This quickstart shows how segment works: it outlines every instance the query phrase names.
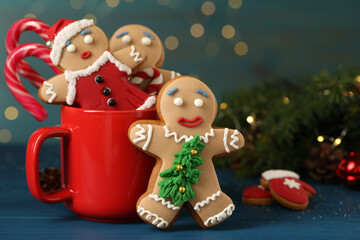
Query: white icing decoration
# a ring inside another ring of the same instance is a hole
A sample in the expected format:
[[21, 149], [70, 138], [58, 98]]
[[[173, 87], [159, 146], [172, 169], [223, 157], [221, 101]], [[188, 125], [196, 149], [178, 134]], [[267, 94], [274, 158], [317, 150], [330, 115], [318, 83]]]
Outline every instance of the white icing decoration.
[[265, 189], [262, 185], [258, 185], [258, 188], [262, 190], [266, 190]]
[[133, 44], [131, 47], [132, 52], [131, 50], [130, 54], [131, 55], [129, 56], [134, 58], [134, 62], [138, 62], [143, 60], [144, 59], [140, 57], [140, 53], [136, 51], [135, 52], [135, 47]]
[[230, 148], [229, 150], [227, 143], [228, 132], [229, 132], [228, 128], [225, 128], [224, 131], [224, 136], [223, 141], [225, 149], [225, 150], [228, 154], [230, 152]]
[[178, 76], [181, 76], [181, 74], [174, 71], [171, 71], [171, 75], [170, 79], [172, 79]]
[[148, 37], [143, 37], [141, 40], [141, 42], [142, 44], [147, 46], [151, 44], [151, 39]]
[[287, 185], [290, 189], [297, 188], [295, 189], [300, 189], [301, 184], [297, 182], [293, 179], [288, 179], [286, 177], [283, 183], [285, 185]]
[[230, 146], [231, 146], [235, 149], [239, 149], [239, 145], [238, 147], [235, 143], [239, 141], [239, 138], [236, 136], [240, 133], [239, 132], [238, 130], [235, 130], [233, 134], [231, 136], [232, 141], [230, 142]]
[[87, 44], [91, 44], [93, 41], [93, 37], [90, 35], [86, 35], [84, 38], [84, 42]]
[[203, 106], [203, 100], [201, 99], [195, 99], [194, 101], [194, 105], [199, 108]]
[[200, 139], [204, 141], [204, 143], [208, 143], [209, 142], [209, 138], [207, 137], [211, 136], [209, 137], [214, 137], [215, 135], [215, 133], [213, 129], [211, 127], [210, 132], [211, 133], [205, 133], [205, 134], [204, 138], [203, 136], [200, 136]]
[[[235, 143], [239, 141], [239, 138], [237, 136], [239, 133], [239, 131], [235, 130], [233, 134], [229, 137], [233, 140], [230, 142], [230, 146], [234, 148], [235, 149], [239, 149], [239, 145], [238, 147]], [[229, 147], [228, 146], [227, 141], [229, 130], [230, 129], [226, 128], [224, 130], [224, 136], [223, 141], [225, 149], [225, 150], [228, 154], [230, 151]]]
[[60, 61], [61, 56], [63, 47], [64, 47], [66, 42], [84, 29], [94, 24], [92, 19], [83, 19], [71, 23], [69, 24], [59, 31], [55, 37], [52, 48], [50, 53], [50, 57], [54, 65], [58, 65]]
[[183, 104], [183, 99], [180, 97], [178, 97], [174, 99], [173, 103], [177, 106], [182, 106]]
[[152, 125], [148, 124], [148, 135], [147, 140], [142, 149], [145, 150], [146, 150], [149, 144], [152, 137], [153, 127]]
[[146, 220], [151, 221], [152, 216], [153, 217], [155, 218], [152, 222], [153, 225], [157, 227], [162, 229], [167, 227], [169, 225], [167, 221], [160, 217], [156, 214], [151, 213], [150, 211], [146, 210], [140, 206], [138, 206], [137, 211], [138, 212], [140, 216], [144, 216], [144, 214], [147, 214], [146, 219]]
[[74, 52], [75, 52], [76, 48], [77, 47], [73, 44], [71, 44], [66, 47], [67, 52], [71, 53]]
[[297, 173], [287, 170], [268, 170], [262, 173], [262, 177], [267, 181], [277, 178], [290, 177], [294, 178], [299, 179], [299, 175]]
[[55, 98], [56, 98], [57, 94], [53, 91], [54, 87], [54, 84], [52, 84], [46, 81], [44, 81], [43, 84], [44, 85], [48, 87], [50, 87], [46, 90], [45, 94], [46, 92], [46, 95], [50, 95], [52, 96], [48, 99], [48, 103], [52, 103]]
[[215, 193], [210, 197], [207, 197], [206, 200], [204, 200], [195, 204], [194, 210], [199, 211], [200, 211], [200, 207], [204, 207], [206, 205], [210, 203], [210, 200], [215, 201], [217, 196], [218, 197], [219, 197], [221, 193], [221, 191], [218, 191]]
[[131, 75], [131, 69], [127, 66], [116, 59], [109, 51], [105, 51], [93, 64], [85, 69], [83, 69], [76, 71], [70, 71], [66, 70], [64, 74], [65, 74], [65, 78], [68, 83], [68, 93], [66, 97], [66, 103], [71, 106], [74, 102], [76, 94], [76, 83], [78, 78], [81, 77], [85, 77], [90, 75], [95, 72], [99, 71], [100, 67], [107, 63], [109, 61], [114, 64], [115, 64], [119, 71], [123, 71], [127, 73], [129, 75]]
[[150, 194], [149, 193], [149, 197], [155, 200], [156, 202], [161, 201], [161, 204], [166, 207], [175, 211], [180, 209], [180, 207], [173, 204], [169, 201], [167, 201], [163, 198], [159, 197], [158, 195]]
[[147, 137], [143, 134], [146, 133], [145, 127], [144, 129], [140, 124], [137, 124], [136, 127], [137, 128], [140, 130], [136, 132], [135, 135], [139, 137], [133, 140], [134, 145], [135, 144], [146, 139], [146, 141], [143, 147], [141, 148], [146, 151], [149, 144], [152, 137], [153, 126], [149, 124], [147, 125], [148, 129], [148, 135]]
[[123, 44], [127, 44], [131, 42], [132, 39], [131, 38], [129, 35], [124, 35], [121, 39], [121, 40]]
[[219, 222], [226, 218], [227, 216], [231, 216], [234, 210], [235, 210], [235, 205], [233, 204], [231, 204], [227, 207], [221, 212], [214, 216], [209, 218], [205, 221], [204, 225], [207, 226], [210, 224], [208, 223], [215, 224], [217, 222]]
[[138, 136], [138, 138], [134, 139], [133, 142], [135, 144], [146, 139], [146, 136], [143, 134], [146, 132], [145, 128], [144, 128], [139, 124], [137, 124], [136, 127], [137, 128], [140, 130], [136, 132], [135, 135], [136, 136]]
[[[170, 132], [169, 128], [166, 125], [163, 127], [165, 131], [165, 137], [168, 138], [172, 136], [174, 136], [174, 139], [177, 144], [183, 140], [186, 142], [190, 141], [195, 137], [191, 136], [184, 135], [179, 138], [178, 137], [176, 132]], [[205, 133], [205, 136], [200, 136], [200, 140], [203, 140], [205, 144], [209, 142], [209, 137], [214, 137], [215, 135], [215, 133], [213, 129], [211, 127], [210, 132]]]
[[135, 110], [142, 110], [149, 109], [154, 105], [156, 101], [156, 97], [155, 96], [151, 96], [149, 97], [148, 97], [146, 101], [139, 107]]

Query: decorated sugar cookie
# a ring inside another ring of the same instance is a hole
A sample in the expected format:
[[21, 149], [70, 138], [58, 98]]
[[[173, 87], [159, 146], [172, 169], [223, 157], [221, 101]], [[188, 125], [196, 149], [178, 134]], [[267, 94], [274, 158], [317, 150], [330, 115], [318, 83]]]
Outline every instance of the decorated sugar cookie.
[[309, 200], [310, 197], [311, 199], [315, 193], [316, 195], [316, 190], [306, 183], [300, 180], [298, 174], [294, 172], [286, 170], [269, 170], [262, 173], [261, 180], [261, 184], [270, 191], [271, 195], [277, 202], [286, 207], [293, 210], [303, 210], [307, 208]]
[[152, 95], [157, 93], [160, 89], [162, 85], [171, 79], [180, 75], [172, 71], [161, 69], [164, 59], [164, 47], [159, 37], [150, 29], [144, 26], [135, 24], [133, 25], [126, 25], [118, 29], [111, 38], [109, 43], [111, 52], [115, 52], [122, 49], [127, 48], [131, 45], [135, 45], [137, 49], [142, 49], [145, 53], [146, 57], [140, 64], [138, 68], [139, 70], [132, 75], [131, 82], [139, 86], [139, 88]]
[[267, 205], [275, 203], [274, 199], [271, 195], [270, 191], [266, 189], [260, 184], [261, 185], [256, 185], [247, 187], [243, 190], [242, 195], [242, 201], [244, 204], [255, 205]]
[[144, 52], [132, 45], [119, 51], [110, 53], [108, 49], [108, 39], [102, 30], [93, 24], [93, 20], [85, 19], [76, 21], [66, 19], [62, 19], [54, 25], [48, 31], [49, 40], [52, 41], [50, 57], [54, 64], [65, 70], [64, 74], [60, 74], [44, 82], [43, 86], [39, 90], [39, 96], [42, 101], [52, 104], [66, 104], [87, 109], [118, 110], [145, 109], [151, 107], [155, 101], [155, 97], [151, 97], [147, 94], [141, 91], [134, 85], [128, 82], [128, 78], [132, 72], [145, 58]]
[[143, 151], [157, 158], [157, 162], [152, 173], [147, 190], [139, 199], [137, 203], [137, 213], [144, 221], [161, 229], [169, 229], [175, 221], [182, 208], [186, 206], [193, 217], [202, 228], [209, 228], [227, 219], [235, 209], [233, 202], [221, 189], [215, 171], [212, 158], [236, 152], [245, 145], [242, 134], [236, 130], [225, 128], [213, 128], [212, 124], [217, 112], [217, 103], [214, 95], [204, 83], [194, 77], [184, 76], [169, 81], [161, 90], [158, 97], [157, 108], [160, 121], [146, 120], [134, 122], [129, 129], [129, 140]]

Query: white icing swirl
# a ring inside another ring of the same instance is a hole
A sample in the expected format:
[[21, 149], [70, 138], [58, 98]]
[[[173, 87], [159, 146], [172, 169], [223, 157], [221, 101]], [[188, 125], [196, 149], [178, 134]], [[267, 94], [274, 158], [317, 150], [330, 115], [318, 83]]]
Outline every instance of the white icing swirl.
[[139, 138], [134, 139], [133, 142], [135, 144], [146, 139], [146, 141], [143, 147], [141, 148], [146, 151], [149, 144], [152, 137], [153, 126], [150, 124], [147, 125], [148, 129], [148, 134], [147, 138], [145, 135], [146, 131], [140, 124], [137, 124], [136, 127], [137, 129], [138, 127], [139, 131], [135, 132], [135, 135]]
[[204, 225], [207, 226], [210, 224], [208, 223], [214, 224], [223, 220], [227, 217], [232, 215], [232, 214], [235, 209], [235, 205], [233, 204], [231, 204], [227, 207], [221, 212], [209, 218], [205, 221]]
[[217, 196], [218, 197], [219, 197], [221, 193], [221, 191], [218, 191], [211, 196], [206, 198], [206, 200], [204, 200], [195, 204], [194, 210], [199, 211], [200, 211], [200, 207], [204, 207], [206, 205], [210, 203], [210, 200], [215, 201]]
[[54, 84], [52, 84], [46, 81], [44, 81], [43, 84], [44, 85], [48, 87], [50, 87], [46, 90], [45, 94], [46, 92], [46, 95], [50, 95], [52, 96], [48, 99], [48, 103], [52, 103], [54, 99], [55, 99], [57, 95], [56, 92], [53, 91], [54, 87]]
[[135, 47], [133, 44], [131, 47], [132, 52], [131, 50], [130, 54], [131, 55], [129, 56], [134, 58], [134, 62], [138, 62], [143, 60], [144, 59], [140, 57], [140, 53], [136, 51], [135, 52]]
[[140, 206], [138, 206], [137, 211], [138, 212], [140, 216], [144, 216], [146, 214], [148, 215], [144, 218], [150, 222], [153, 217], [155, 218], [151, 223], [155, 226], [162, 229], [167, 227], [169, 225], [167, 221], [160, 217], [156, 214], [151, 213], [150, 211], [146, 210]]
[[149, 193], [149, 197], [155, 200], [156, 202], [161, 201], [161, 204], [166, 207], [175, 211], [180, 209], [180, 207], [173, 204], [169, 201], [167, 201], [163, 198], [159, 197], [158, 195], [150, 194]]

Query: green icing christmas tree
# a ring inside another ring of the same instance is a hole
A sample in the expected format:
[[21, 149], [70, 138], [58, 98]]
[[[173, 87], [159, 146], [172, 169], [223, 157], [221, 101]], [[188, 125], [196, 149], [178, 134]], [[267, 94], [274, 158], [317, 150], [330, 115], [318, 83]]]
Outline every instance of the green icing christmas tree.
[[159, 196], [163, 198], [171, 198], [173, 203], [176, 205], [180, 205], [194, 197], [195, 197], [195, 193], [190, 185], [198, 183], [198, 179], [201, 174], [200, 170], [195, 168], [203, 163], [203, 159], [199, 156], [205, 145], [204, 143], [200, 142], [200, 138], [197, 134], [192, 140], [183, 144], [183, 148], [180, 152], [173, 154], [176, 158], [174, 162], [172, 167], [160, 173], [160, 177], [165, 178], [157, 184], [160, 186]]

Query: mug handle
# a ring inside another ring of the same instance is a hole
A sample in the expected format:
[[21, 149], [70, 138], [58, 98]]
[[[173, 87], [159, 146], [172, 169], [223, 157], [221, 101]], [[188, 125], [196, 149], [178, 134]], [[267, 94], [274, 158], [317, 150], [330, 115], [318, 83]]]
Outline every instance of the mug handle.
[[46, 127], [39, 129], [33, 133], [28, 142], [27, 148], [26, 159], [26, 173], [28, 186], [31, 193], [34, 197], [40, 201], [47, 203], [56, 203], [72, 199], [72, 191], [69, 186], [64, 187], [60, 189], [50, 193], [45, 193], [42, 189], [40, 185], [39, 174], [39, 160], [40, 150], [43, 143], [46, 139], [53, 137], [63, 137], [68, 138], [70, 135], [70, 130], [66, 128], [60, 127]]

